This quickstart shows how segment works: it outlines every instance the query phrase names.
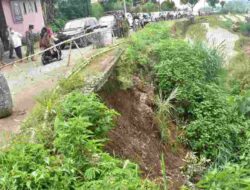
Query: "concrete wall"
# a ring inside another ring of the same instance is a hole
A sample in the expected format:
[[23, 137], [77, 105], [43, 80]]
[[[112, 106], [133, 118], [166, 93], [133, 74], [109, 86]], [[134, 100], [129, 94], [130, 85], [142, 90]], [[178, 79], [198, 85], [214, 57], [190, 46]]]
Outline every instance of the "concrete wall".
[[10, 4], [10, 0], [0, 0], [2, 3], [3, 9], [5, 16], [6, 20], [6, 24], [10, 27], [11, 27], [16, 31], [24, 35], [27, 30], [29, 25], [32, 24], [34, 25], [34, 30], [35, 32], [39, 32], [44, 25], [44, 21], [43, 16], [42, 9], [40, 1], [41, 0], [30, 0], [31, 4], [32, 2], [34, 7], [34, 2], [35, 1], [36, 1], [37, 8], [37, 12], [34, 11], [34, 12], [28, 10], [28, 6], [26, 6], [26, 15], [25, 13], [23, 3], [24, 2], [27, 4], [29, 1], [25, 0], [18, 1], [20, 2], [20, 4], [21, 10], [23, 14], [23, 21], [18, 23], [14, 23], [14, 18], [13, 20], [12, 12]]

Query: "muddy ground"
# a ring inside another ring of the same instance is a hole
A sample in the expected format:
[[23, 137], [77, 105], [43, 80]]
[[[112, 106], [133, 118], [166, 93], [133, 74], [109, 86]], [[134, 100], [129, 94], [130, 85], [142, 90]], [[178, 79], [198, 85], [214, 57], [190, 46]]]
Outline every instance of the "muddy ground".
[[161, 176], [161, 154], [164, 153], [166, 164], [168, 178], [169, 176], [170, 189], [179, 189], [184, 183], [185, 179], [181, 173], [180, 167], [184, 166], [184, 162], [183, 159], [187, 152], [177, 141], [178, 132], [175, 125], [169, 125], [170, 133], [169, 141], [165, 144], [161, 141], [160, 132], [155, 119], [154, 106], [154, 89], [152, 86], [145, 84], [137, 78], [134, 78], [134, 87], [128, 90], [124, 90], [112, 88], [107, 83], [106, 87], [99, 94], [103, 100], [109, 107], [114, 109], [120, 113], [120, 115], [117, 119], [117, 125], [109, 134], [110, 141], [106, 144], [106, 150], [110, 153], [124, 159], [129, 159], [139, 164], [144, 177], [157, 181]]

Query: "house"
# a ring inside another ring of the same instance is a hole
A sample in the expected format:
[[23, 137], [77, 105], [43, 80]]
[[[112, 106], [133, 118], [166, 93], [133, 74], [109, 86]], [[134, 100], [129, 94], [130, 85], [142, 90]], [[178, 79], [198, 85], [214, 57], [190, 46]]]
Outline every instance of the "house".
[[39, 32], [44, 25], [44, 21], [41, 4], [40, 0], [0, 0], [0, 36], [3, 40], [5, 44], [6, 47], [7, 43], [5, 32], [6, 32], [6, 26], [8, 26], [12, 28], [16, 31], [24, 35], [28, 28], [30, 24], [34, 25], [34, 30], [35, 32]]

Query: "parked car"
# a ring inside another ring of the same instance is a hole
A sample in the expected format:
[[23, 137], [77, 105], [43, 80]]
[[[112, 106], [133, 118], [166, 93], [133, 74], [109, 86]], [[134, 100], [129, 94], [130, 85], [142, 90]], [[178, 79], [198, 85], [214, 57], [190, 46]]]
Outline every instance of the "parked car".
[[112, 15], [107, 15], [109, 16], [104, 16], [99, 19], [99, 23], [100, 27], [103, 27], [101, 28], [105, 27], [109, 28], [113, 28], [116, 23], [116, 20], [114, 16]]
[[[69, 21], [66, 23], [62, 32], [58, 33], [57, 37], [61, 43], [61, 41], [64, 41], [70, 39], [74, 37], [80, 36], [84, 34], [92, 32], [96, 29], [99, 28], [99, 24], [96, 18], [92, 17], [87, 17], [85, 18], [77, 19]], [[81, 47], [86, 47], [89, 42], [86, 37], [84, 37], [76, 40], [77, 45], [78, 45]], [[64, 48], [66, 44], [62, 44], [61, 49], [65, 49]]]
[[152, 22], [158, 22], [156, 21], [160, 20], [160, 12], [151, 12], [151, 16]]
[[117, 31], [116, 30], [116, 19], [114, 15], [106, 15], [108, 16], [104, 16], [99, 19], [99, 24], [101, 28], [107, 28], [112, 29], [114, 35], [116, 35]]

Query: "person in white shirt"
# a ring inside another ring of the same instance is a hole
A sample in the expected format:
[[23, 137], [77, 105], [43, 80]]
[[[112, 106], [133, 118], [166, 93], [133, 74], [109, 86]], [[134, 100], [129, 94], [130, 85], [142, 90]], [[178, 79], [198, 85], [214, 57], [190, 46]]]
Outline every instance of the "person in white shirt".
[[9, 46], [9, 59], [14, 59], [15, 57], [13, 55], [14, 48], [12, 39], [10, 35], [10, 30], [11, 32], [12, 28], [9, 28], [7, 25], [6, 34], [8, 40]]
[[22, 59], [22, 48], [21, 50], [22, 44], [22, 35], [20, 33], [16, 32], [12, 29], [10, 32], [10, 37], [13, 43], [14, 48], [17, 56], [19, 59]]

